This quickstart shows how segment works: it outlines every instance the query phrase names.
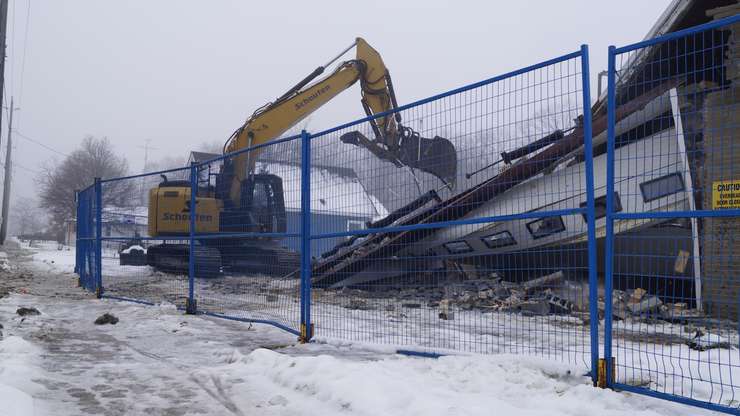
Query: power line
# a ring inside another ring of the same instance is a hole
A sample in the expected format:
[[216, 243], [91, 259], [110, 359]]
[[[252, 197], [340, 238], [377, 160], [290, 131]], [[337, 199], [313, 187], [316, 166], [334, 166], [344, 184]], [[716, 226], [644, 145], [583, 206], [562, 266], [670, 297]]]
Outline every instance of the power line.
[[[13, 161], [12, 166], [13, 169], [18, 167], [30, 173], [31, 173], [38, 175], [45, 173], [43, 171], [39, 171], [32, 168], [30, 168], [24, 165], [19, 164], [17, 161]], [[4, 168], [5, 164], [4, 163], [0, 161], [0, 168]]]
[[50, 151], [65, 157], [69, 156], [69, 154], [63, 152], [55, 149], [22, 133], [16, 129], [12, 129], [16, 134], [22, 138], [46, 149]]

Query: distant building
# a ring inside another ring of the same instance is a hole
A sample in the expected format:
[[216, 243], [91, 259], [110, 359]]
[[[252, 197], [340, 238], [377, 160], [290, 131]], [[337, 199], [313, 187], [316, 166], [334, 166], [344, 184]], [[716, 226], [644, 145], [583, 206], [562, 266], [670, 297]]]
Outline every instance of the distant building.
[[[126, 238], [130, 239], [139, 236], [147, 236], [148, 212], [148, 208], [144, 206], [122, 207], [109, 205], [104, 207], [101, 216], [102, 222], [101, 237], [121, 237], [122, 241], [108, 241], [104, 245], [109, 248], [117, 248], [124, 242]], [[76, 219], [70, 219], [65, 222], [64, 244], [72, 246], [76, 245], [76, 235], [77, 223]]]

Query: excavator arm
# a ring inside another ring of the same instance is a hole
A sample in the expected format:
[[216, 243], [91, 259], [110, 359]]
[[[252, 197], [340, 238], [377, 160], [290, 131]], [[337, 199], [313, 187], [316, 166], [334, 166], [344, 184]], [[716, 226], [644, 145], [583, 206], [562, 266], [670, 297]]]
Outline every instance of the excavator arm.
[[[230, 138], [224, 146], [224, 152], [234, 152], [274, 140], [343, 91], [359, 80], [361, 84], [362, 106], [368, 116], [379, 114], [398, 108], [390, 75], [380, 55], [363, 38], [357, 38], [354, 43], [326, 65], [319, 67], [279, 98], [257, 110]], [[454, 186], [457, 170], [456, 150], [448, 140], [438, 137], [431, 139], [423, 138], [410, 128], [402, 125], [400, 114], [394, 113], [375, 118], [370, 122], [375, 137], [371, 139], [356, 131], [345, 134], [339, 139], [343, 142], [363, 147], [371, 151], [375, 156], [392, 163], [399, 167], [407, 166], [433, 174], [449, 186]], [[224, 167], [231, 178], [229, 199], [235, 203], [241, 199], [241, 184], [252, 172], [261, 149], [256, 149], [236, 155], [226, 162]], [[334, 72], [322, 79], [311, 83], [324, 72], [325, 68], [353, 47], [356, 47], [356, 58], [340, 64]]]

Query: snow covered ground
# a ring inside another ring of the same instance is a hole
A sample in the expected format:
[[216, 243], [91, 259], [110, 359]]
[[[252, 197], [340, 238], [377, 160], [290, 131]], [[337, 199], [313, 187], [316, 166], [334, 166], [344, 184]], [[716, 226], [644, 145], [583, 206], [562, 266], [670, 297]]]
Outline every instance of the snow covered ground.
[[[575, 415], [592, 414], [617, 415], [686, 415], [711, 414], [702, 410], [643, 396], [592, 388], [584, 365], [559, 363], [524, 355], [470, 355], [448, 356], [437, 359], [413, 358], [390, 353], [389, 349], [355, 342], [324, 341], [305, 345], [297, 344], [294, 336], [273, 327], [234, 322], [211, 317], [185, 315], [170, 304], [147, 306], [110, 300], [98, 300], [76, 287], [76, 277], [72, 272], [75, 251], [58, 250], [54, 245], [41, 245], [32, 257], [22, 250], [8, 251], [12, 270], [0, 276], [10, 294], [0, 299], [0, 332], [0, 415], [185, 415], [189, 414], [278, 415], [350, 414], [355, 415]], [[117, 325], [93, 325], [94, 319], [108, 311], [121, 319]], [[22, 317], [15, 313], [18, 306], [36, 307], [42, 314]]]

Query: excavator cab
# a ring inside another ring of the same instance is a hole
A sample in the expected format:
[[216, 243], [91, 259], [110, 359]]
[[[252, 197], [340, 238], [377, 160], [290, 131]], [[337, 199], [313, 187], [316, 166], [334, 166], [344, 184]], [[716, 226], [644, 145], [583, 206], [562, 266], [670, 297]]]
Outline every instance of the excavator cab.
[[282, 179], [274, 174], [264, 173], [257, 173], [250, 175], [241, 182], [240, 200], [238, 204], [227, 197], [231, 184], [231, 172], [233, 165], [227, 162], [222, 173], [216, 177], [216, 198], [225, 201], [224, 208], [220, 216], [220, 228], [221, 232], [281, 233], [287, 231], [286, 216]]
[[251, 175], [243, 184], [242, 200], [241, 208], [243, 211], [251, 213], [253, 226], [256, 232], [267, 233], [282, 233], [286, 232], [286, 216], [283, 187], [281, 178], [275, 175], [262, 173]]

